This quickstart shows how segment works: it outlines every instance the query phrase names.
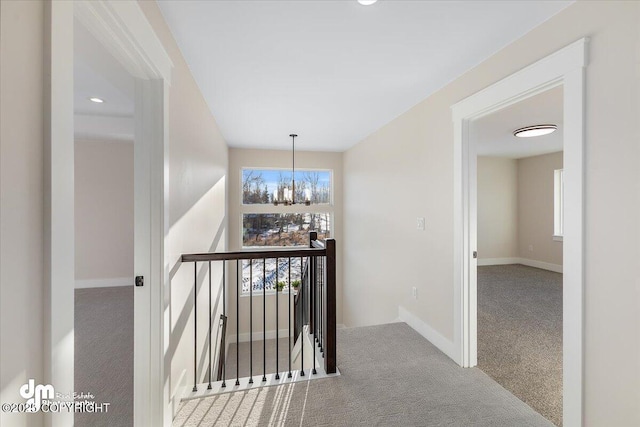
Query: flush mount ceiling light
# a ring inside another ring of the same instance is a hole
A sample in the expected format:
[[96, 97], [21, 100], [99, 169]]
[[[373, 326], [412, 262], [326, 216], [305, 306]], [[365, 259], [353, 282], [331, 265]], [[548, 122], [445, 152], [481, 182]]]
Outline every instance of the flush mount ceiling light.
[[367, 6], [372, 5], [378, 1], [376, 0], [358, 0], [358, 3], [362, 5]]
[[545, 135], [549, 134], [557, 130], [557, 125], [549, 124], [543, 124], [541, 125], [537, 125], [524, 127], [516, 130], [513, 133], [514, 136], [522, 138], [533, 137]]
[[95, 103], [104, 103], [104, 100], [101, 98], [96, 97], [93, 97], [89, 98], [89, 100]]

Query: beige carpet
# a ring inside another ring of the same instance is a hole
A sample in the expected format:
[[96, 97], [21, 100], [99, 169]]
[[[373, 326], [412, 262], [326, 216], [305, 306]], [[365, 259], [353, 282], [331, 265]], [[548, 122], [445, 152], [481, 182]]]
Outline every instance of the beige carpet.
[[403, 322], [370, 327], [338, 330], [338, 365], [342, 376], [333, 378], [219, 395], [204, 399], [189, 400], [183, 404], [174, 422], [175, 427], [190, 426], [399, 426], [552, 426], [549, 422], [478, 369], [462, 369]]
[[478, 367], [527, 404], [558, 426], [562, 426], [562, 274], [520, 265], [478, 267]]
[[133, 290], [133, 286], [123, 287], [75, 289], [75, 391], [94, 394], [96, 402], [107, 402], [111, 404], [107, 413], [75, 413], [75, 427], [129, 427], [133, 425]]

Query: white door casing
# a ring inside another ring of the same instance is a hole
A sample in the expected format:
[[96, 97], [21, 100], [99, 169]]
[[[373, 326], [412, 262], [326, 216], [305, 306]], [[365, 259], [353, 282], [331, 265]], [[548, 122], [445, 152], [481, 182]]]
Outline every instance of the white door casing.
[[565, 230], [563, 248], [563, 421], [565, 426], [581, 426], [583, 417], [583, 342], [584, 202], [584, 72], [587, 62], [588, 39], [583, 38], [469, 97], [452, 106], [454, 130], [454, 354], [456, 362], [465, 368], [477, 365], [477, 259], [473, 259], [473, 251], [477, 251], [477, 215], [476, 154], [474, 142], [469, 133], [470, 122], [557, 86], [563, 86], [565, 198], [564, 203]]
[[[145, 286], [136, 288], [134, 294], [134, 425], [169, 425], [171, 417], [164, 405], [165, 389], [163, 341], [163, 293], [168, 279], [164, 251], [168, 227], [168, 130], [167, 126], [168, 92], [173, 64], [137, 2], [65, 1], [47, 2], [47, 35], [50, 41], [50, 80], [49, 125], [46, 145], [48, 153], [45, 159], [45, 178], [49, 184], [45, 196], [48, 200], [45, 215], [47, 224], [45, 250], [50, 260], [45, 273], [45, 289], [49, 296], [45, 321], [51, 325], [48, 332], [45, 360], [47, 380], [57, 388], [73, 390], [73, 344], [74, 270], [73, 253], [74, 191], [73, 168], [73, 35], [74, 17], [79, 20], [136, 79], [136, 102], [134, 159], [135, 177], [135, 246], [134, 263], [135, 275], [145, 276]], [[73, 426], [73, 414], [48, 416], [46, 425]]]

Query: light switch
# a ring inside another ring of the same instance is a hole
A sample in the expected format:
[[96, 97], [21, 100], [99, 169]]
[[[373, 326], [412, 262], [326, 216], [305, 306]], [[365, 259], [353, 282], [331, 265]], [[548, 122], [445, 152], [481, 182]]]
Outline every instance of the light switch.
[[425, 230], [425, 218], [423, 217], [418, 217], [417, 220], [417, 229], [420, 230]]

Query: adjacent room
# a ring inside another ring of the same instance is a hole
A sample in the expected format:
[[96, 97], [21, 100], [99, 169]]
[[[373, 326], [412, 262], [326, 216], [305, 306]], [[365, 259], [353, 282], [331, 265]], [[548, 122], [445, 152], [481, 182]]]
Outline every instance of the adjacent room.
[[[478, 367], [516, 396], [558, 426], [562, 425], [562, 205], [563, 197], [562, 86], [529, 98], [474, 122], [473, 130], [477, 143], [477, 227], [478, 253], [477, 286], [478, 314]], [[534, 124], [536, 129], [522, 129]]]
[[75, 415], [76, 425], [107, 426], [133, 426], [133, 404], [130, 398], [133, 392], [134, 280], [134, 79], [80, 22], [76, 21], [74, 36], [74, 84], [75, 242], [75, 390], [91, 394], [102, 401], [111, 402], [111, 410], [103, 414], [79, 413]]

